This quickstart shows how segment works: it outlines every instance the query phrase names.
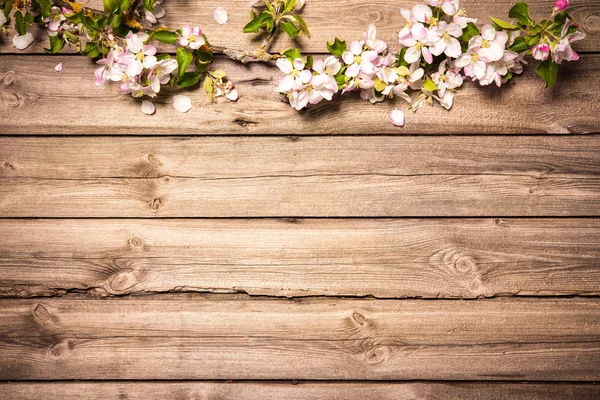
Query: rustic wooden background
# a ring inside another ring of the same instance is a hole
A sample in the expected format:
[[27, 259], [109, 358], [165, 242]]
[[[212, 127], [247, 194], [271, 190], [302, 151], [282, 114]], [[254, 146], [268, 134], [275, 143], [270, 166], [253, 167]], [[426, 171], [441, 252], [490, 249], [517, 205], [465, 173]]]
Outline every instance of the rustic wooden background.
[[[239, 66], [225, 60], [217, 61], [237, 82], [241, 100], [211, 105], [201, 90], [189, 91], [195, 107], [183, 116], [162, 99], [154, 117], [143, 116], [137, 103], [116, 94], [114, 87], [95, 87], [92, 62], [74, 55], [45, 56], [41, 36], [29, 52], [16, 54], [8, 39], [0, 45], [0, 376], [1, 399], [396, 399], [600, 399], [600, 321], [600, 0], [573, 0], [572, 12], [589, 38], [577, 44], [582, 60], [562, 66], [557, 87], [546, 91], [531, 68], [506, 89], [468, 85], [458, 93], [452, 113], [435, 107], [408, 114], [406, 128], [394, 128], [388, 120], [393, 104], [370, 105], [354, 96], [296, 113], [272, 90], [279, 71], [263, 65]], [[415, 1], [308, 0], [304, 13], [314, 37], [296, 43], [308, 52], [321, 52], [332, 37], [357, 38], [370, 22], [376, 22], [381, 36], [391, 42], [403, 22], [398, 9]], [[200, 24], [213, 43], [245, 48], [255, 44], [240, 32], [248, 14], [248, 0], [227, 2], [231, 22], [218, 27], [211, 14], [223, 1], [166, 1], [168, 25]], [[484, 24], [488, 15], [506, 16], [511, 0], [468, 1], [462, 4]], [[551, 10], [551, 0], [530, 0], [534, 18]], [[279, 49], [295, 45], [282, 37], [274, 46]], [[62, 74], [52, 68], [61, 61], [65, 65]]]

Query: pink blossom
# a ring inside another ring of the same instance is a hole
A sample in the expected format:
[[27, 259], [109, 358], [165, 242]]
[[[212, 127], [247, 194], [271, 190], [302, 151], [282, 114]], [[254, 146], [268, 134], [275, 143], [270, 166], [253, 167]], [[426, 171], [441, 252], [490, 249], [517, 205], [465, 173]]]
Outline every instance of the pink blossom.
[[554, 9], [554, 10], [560, 12], [560, 11], [564, 11], [569, 5], [569, 0], [558, 0], [555, 2]]
[[202, 32], [199, 27], [192, 27], [188, 25], [184, 25], [181, 30], [181, 34], [178, 38], [179, 45], [184, 47], [188, 47], [194, 50], [198, 49], [206, 43], [202, 35]]
[[532, 48], [532, 54], [535, 59], [543, 61], [547, 59], [548, 59], [550, 52], [550, 46], [545, 43], [541, 43], [536, 45]]

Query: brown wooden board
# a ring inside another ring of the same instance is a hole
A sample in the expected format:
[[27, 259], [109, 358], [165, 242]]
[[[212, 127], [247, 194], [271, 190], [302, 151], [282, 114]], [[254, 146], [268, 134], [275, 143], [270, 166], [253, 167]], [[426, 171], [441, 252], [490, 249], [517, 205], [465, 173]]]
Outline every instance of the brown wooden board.
[[[302, 112], [293, 110], [284, 97], [275, 92], [276, 83], [283, 75], [274, 65], [240, 65], [228, 60], [218, 60], [215, 67], [224, 69], [236, 84], [241, 97], [233, 104], [222, 98], [214, 105], [200, 87], [183, 92], [192, 99], [193, 109], [186, 114], [181, 114], [172, 107], [171, 100], [174, 90], [167, 87], [156, 101], [158, 110], [152, 117], [141, 113], [141, 103], [130, 97], [118, 94], [116, 85], [95, 86], [94, 79], [95, 66], [91, 60], [75, 56], [0, 56], [0, 134], [96, 134], [243, 135], [272, 134], [276, 135], [303, 134], [319, 135], [354, 134], [368, 135], [377, 134], [497, 134], [600, 133], [600, 105], [596, 88], [600, 85], [600, 55], [582, 55], [579, 62], [561, 64], [558, 82], [552, 89], [544, 89], [543, 81], [536, 75], [532, 64], [523, 75], [513, 80], [505, 87], [481, 87], [469, 81], [457, 93], [453, 109], [448, 111], [439, 106], [426, 106], [415, 113], [407, 112], [405, 128], [392, 126], [389, 115], [395, 107], [407, 111], [408, 102], [398, 100], [375, 105], [361, 99], [356, 92], [330, 102], [323, 102]], [[65, 69], [59, 74], [53, 68], [62, 61]]]
[[115, 295], [177, 291], [222, 292], [244, 292], [256, 295], [289, 296], [375, 296], [381, 298], [423, 297], [428, 298], [469, 298], [489, 296], [516, 296], [600, 295], [600, 280], [598, 274], [600, 219], [467, 219], [367, 220], [363, 219], [315, 220], [83, 220], [72, 220], [0, 220], [0, 296], [43, 296], [60, 295], [72, 290], [88, 290], [97, 295]]
[[94, 300], [71, 298], [44, 300], [0, 300], [0, 380], [113, 379], [306, 379], [381, 380], [524, 380], [595, 381], [600, 373], [600, 302], [596, 300], [515, 300], [497, 299], [482, 301], [438, 300], [386, 300], [314, 299], [277, 300], [215, 295], [164, 296]]
[[333, 383], [321, 382], [191, 382], [131, 382], [123, 383], [114, 381], [105, 383], [67, 382], [41, 383], [0, 383], [0, 396], [4, 400], [36, 400], [40, 398], [47, 400], [123, 400], [165, 400], [213, 399], [228, 400], [304, 400], [308, 399], [331, 400], [361, 400], [438, 399], [485, 400], [492, 398], [499, 400], [562, 400], [566, 399], [597, 400], [600, 395], [600, 386], [591, 384], [490, 383], [388, 382], [337, 382]]
[[182, 140], [170, 138], [140, 138], [115, 141], [111, 138], [47, 139], [4, 138], [0, 147], [0, 217], [277, 217], [314, 216], [318, 217], [495, 216], [598, 216], [600, 209], [600, 181], [598, 174], [599, 137], [515, 137], [442, 137], [420, 138], [387, 137], [303, 138], [298, 140], [281, 138], [199, 138]]
[[[393, 2], [380, 0], [366, 2], [357, 0], [349, 0], [342, 3], [328, 0], [308, 0], [302, 13], [311, 33], [311, 39], [303, 37], [299, 40], [290, 40], [286, 34], [280, 34], [273, 47], [275, 51], [296, 47], [300, 47], [303, 51], [315, 53], [327, 52], [326, 43], [332, 42], [335, 37], [348, 41], [359, 40], [370, 23], [375, 23], [378, 29], [379, 37], [385, 40], [395, 49], [399, 48], [397, 33], [406, 23], [400, 12], [400, 8], [410, 8], [423, 1], [415, 0], [398, 0]], [[236, 0], [225, 2], [219, 0], [201, 1], [167, 0], [162, 3], [168, 15], [160, 21], [174, 31], [184, 24], [193, 24], [201, 27], [211, 44], [245, 50], [254, 49], [260, 42], [261, 36], [241, 33], [243, 26], [250, 21], [249, 0]], [[587, 35], [586, 39], [577, 43], [575, 48], [579, 51], [600, 51], [600, 0], [572, 0], [569, 11]], [[460, 4], [465, 8], [469, 17], [478, 18], [478, 25], [491, 24], [490, 16], [509, 21], [508, 12], [517, 0], [482, 0], [475, 2], [467, 2], [463, 0]], [[528, 0], [531, 16], [537, 21], [550, 16], [554, 2], [546, 0]], [[34, 30], [37, 41], [25, 51], [43, 53], [43, 48], [48, 47], [48, 40], [41, 30]], [[217, 25], [212, 14], [217, 6], [224, 6], [228, 12], [229, 20], [226, 25]], [[12, 41], [10, 37], [0, 41], [0, 53], [19, 52], [12, 45]], [[84, 1], [90, 7], [102, 10], [102, 1], [98, 0]], [[173, 49], [167, 46], [162, 49], [169, 51]], [[66, 50], [75, 51], [74, 47]]]

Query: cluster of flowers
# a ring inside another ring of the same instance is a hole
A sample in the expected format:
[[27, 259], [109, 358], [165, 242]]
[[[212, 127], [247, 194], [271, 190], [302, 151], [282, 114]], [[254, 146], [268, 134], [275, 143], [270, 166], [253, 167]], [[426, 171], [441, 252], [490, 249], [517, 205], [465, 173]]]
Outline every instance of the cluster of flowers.
[[[394, 53], [389, 51], [387, 43], [377, 38], [375, 25], [371, 25], [360, 40], [352, 42], [347, 49], [345, 43], [338, 40], [328, 46], [333, 55], [323, 60], [314, 61], [309, 57], [306, 62], [298, 53], [288, 51], [285, 58], [278, 60], [277, 65], [284, 75], [275, 91], [287, 96], [292, 107], [298, 110], [325, 100], [331, 100], [337, 92], [345, 93], [358, 90], [362, 98], [373, 103], [396, 97], [406, 100], [415, 111], [426, 104], [433, 104], [434, 99], [447, 109], [452, 107], [456, 90], [469, 78], [483, 86], [493, 84], [499, 86], [523, 71], [524, 56], [531, 52], [535, 59], [545, 61], [550, 55], [555, 63], [578, 60], [578, 56], [571, 47], [572, 43], [583, 38], [583, 34], [577, 31], [568, 33], [572, 25], [570, 20], [566, 18], [559, 37], [551, 43], [545, 35], [531, 48], [527, 46], [518, 52], [510, 50], [524, 34], [523, 30], [502, 21], [495, 20], [512, 28], [507, 32], [497, 24], [483, 26], [480, 32], [473, 24], [477, 21], [466, 16], [464, 10], [459, 7], [459, 0], [425, 0], [426, 4], [415, 5], [412, 10], [400, 9], [407, 23], [398, 34], [401, 51]], [[569, 0], [558, 0], [552, 16], [566, 8]], [[392, 115], [393, 123], [403, 125], [403, 114], [396, 111]], [[417, 95], [411, 97], [410, 90]]]
[[[119, 45], [119, 38], [109, 34], [106, 39], [110, 43], [111, 48], [106, 57], [101, 58], [97, 63], [101, 65], [95, 72], [96, 85], [100, 85], [110, 82], [118, 82], [120, 86], [119, 93], [124, 94], [130, 94], [135, 98], [155, 98], [161, 90], [161, 85], [165, 85], [175, 79], [174, 73], [178, 70], [178, 62], [168, 54], [157, 55], [157, 49], [154, 45], [148, 44], [149, 35], [142, 32], [135, 33], [131, 32], [126, 36], [123, 47]], [[198, 49], [206, 43], [200, 28], [186, 25], [181, 28], [177, 41], [180, 46], [194, 50]], [[238, 100], [238, 94], [233, 82], [227, 81], [221, 76], [215, 78], [214, 83], [215, 88], [214, 97], [224, 96], [231, 101]], [[173, 105], [179, 112], [187, 112], [191, 107], [191, 100], [185, 95], [175, 95], [173, 99]], [[155, 105], [146, 99], [142, 104], [142, 111], [147, 114], [155, 113]]]

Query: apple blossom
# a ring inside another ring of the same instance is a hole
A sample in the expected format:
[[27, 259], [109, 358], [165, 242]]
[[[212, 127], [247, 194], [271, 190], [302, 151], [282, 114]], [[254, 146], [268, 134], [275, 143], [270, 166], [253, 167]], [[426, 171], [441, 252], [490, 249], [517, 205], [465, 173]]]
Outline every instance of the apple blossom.
[[155, 24], [159, 21], [157, 20], [163, 18], [166, 14], [165, 10], [161, 5], [162, 1], [158, 1], [153, 4], [153, 7], [154, 11], [151, 11], [147, 9], [144, 9], [144, 16], [145, 20], [152, 24]]
[[461, 53], [461, 46], [458, 39], [462, 36], [463, 32], [459, 25], [452, 22], [448, 23], [441, 21], [437, 27], [438, 34], [440, 35], [440, 39], [436, 42], [433, 45], [430, 49], [433, 55], [437, 56], [443, 53], [447, 56], [453, 58], [459, 57]]
[[205, 40], [202, 36], [202, 32], [199, 27], [192, 27], [188, 25], [183, 25], [181, 30], [181, 34], [178, 38], [178, 44], [183, 47], [188, 47], [194, 50], [198, 49], [205, 44]]
[[149, 69], [155, 66], [157, 62], [155, 55], [157, 51], [156, 47], [152, 45], [145, 45], [144, 42], [148, 39], [148, 35], [144, 33], [135, 33], [130, 32], [126, 38], [127, 53], [120, 56], [123, 63], [128, 66], [128, 74], [133, 75], [139, 75], [144, 68]]
[[539, 43], [532, 48], [532, 55], [535, 59], [543, 61], [547, 59], [548, 59], [550, 52], [550, 47], [548, 44], [544, 43]]
[[504, 49], [508, 40], [508, 34], [503, 31], [496, 31], [492, 25], [485, 25], [481, 31], [481, 35], [474, 36], [469, 42], [468, 48], [471, 50], [475, 49], [480, 57], [481, 58], [488, 62], [500, 60], [503, 56]]
[[578, 31], [568, 34], [568, 29], [570, 25], [570, 20], [567, 18], [561, 32], [561, 36], [559, 42], [552, 48], [553, 58], [555, 63], [560, 64], [564, 61], [576, 61], [579, 59], [579, 55], [571, 48], [571, 43], [581, 40], [586, 37], [584, 34]]

